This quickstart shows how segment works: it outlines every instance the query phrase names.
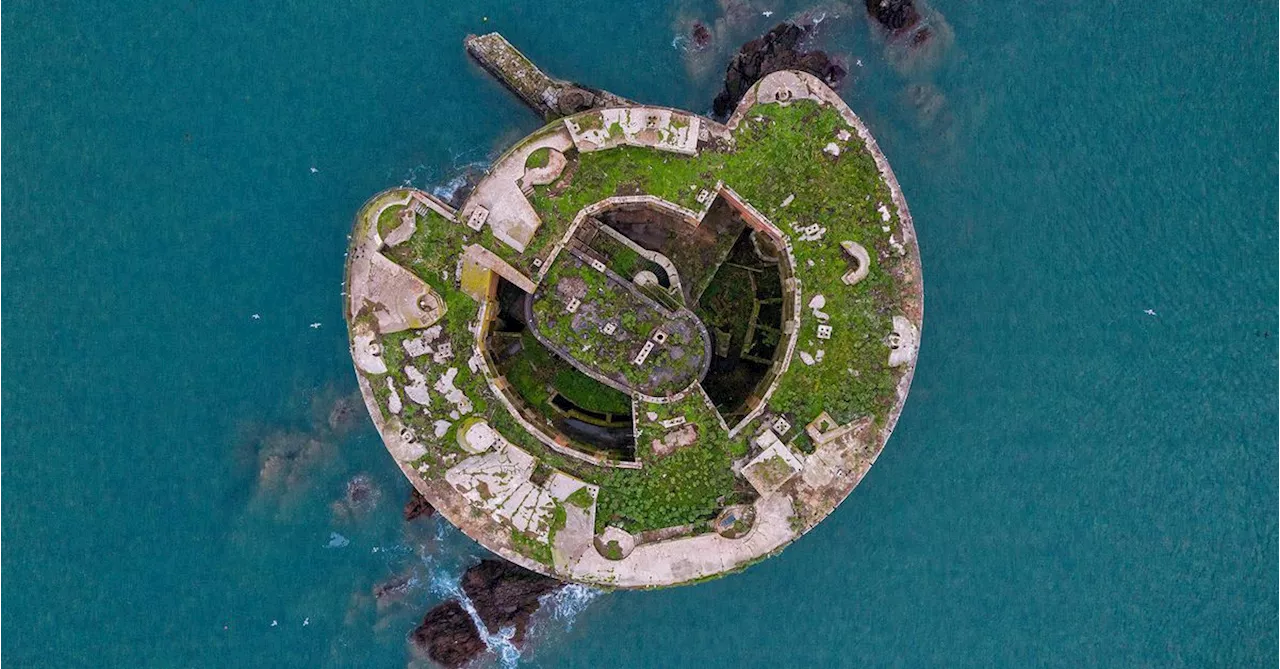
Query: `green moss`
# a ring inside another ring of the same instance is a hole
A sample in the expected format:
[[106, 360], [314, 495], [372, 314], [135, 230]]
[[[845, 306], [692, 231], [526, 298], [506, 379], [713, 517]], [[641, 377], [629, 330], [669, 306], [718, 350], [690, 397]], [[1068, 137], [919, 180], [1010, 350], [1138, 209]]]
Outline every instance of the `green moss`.
[[584, 486], [575, 491], [566, 498], [565, 502], [584, 509], [588, 509], [595, 501], [588, 488]]
[[753, 307], [755, 300], [754, 284], [750, 272], [740, 267], [729, 265], [722, 265], [700, 298], [696, 313], [709, 328], [713, 327], [729, 332], [731, 336], [731, 350], [741, 350], [753, 312]]
[[542, 147], [530, 153], [526, 160], [525, 165], [526, 169], [539, 169], [548, 165], [551, 150], [547, 147]]
[[575, 119], [574, 121], [581, 132], [586, 132], [590, 130], [597, 130], [603, 128], [603, 116], [598, 112], [589, 112], [583, 114]]
[[415, 233], [407, 242], [385, 250], [388, 257], [416, 274], [442, 295], [445, 289], [454, 287], [453, 278], [463, 246], [479, 235], [462, 224], [450, 221], [432, 210], [428, 210], [428, 214], [420, 219]]
[[567, 511], [561, 504], [557, 504], [553, 509], [550, 527], [549, 542], [554, 544], [554, 538], [555, 534], [566, 526], [567, 522]]
[[379, 236], [384, 238], [393, 230], [401, 224], [400, 217], [405, 208], [405, 205], [392, 205], [383, 210], [378, 219], [378, 228]]
[[[626, 387], [639, 389], [647, 394], [661, 394], [675, 392], [689, 385], [700, 370], [703, 357], [688, 351], [700, 352], [703, 345], [694, 327], [674, 328], [665, 327], [671, 320], [650, 302], [634, 294], [621, 284], [567, 253], [561, 255], [544, 279], [544, 285], [551, 287], [535, 294], [533, 309], [539, 334], [567, 355]], [[634, 354], [657, 328], [663, 328], [670, 335], [665, 345], [654, 349], [644, 365], [633, 365]], [[556, 287], [568, 283], [585, 284], [586, 290], [577, 313], [568, 313], [568, 300]], [[653, 380], [651, 370], [661, 366], [671, 371], [667, 376]], [[620, 333], [605, 335], [602, 330], [607, 323], [620, 324]], [[687, 352], [677, 360], [669, 354], [676, 347]], [[693, 320], [692, 314], [684, 311], [680, 317]]]
[[550, 399], [553, 391], [584, 410], [603, 413], [626, 414], [630, 412], [631, 405], [629, 396], [586, 375], [550, 351], [527, 330], [522, 336], [522, 347], [520, 352], [503, 363], [503, 372], [515, 391], [533, 408], [537, 410], [550, 420], [557, 416], [550, 404]]
[[778, 484], [787, 476], [791, 474], [792, 470], [785, 460], [776, 455], [759, 462], [752, 468], [766, 484], [773, 486]]
[[540, 542], [513, 528], [510, 535], [512, 547], [518, 552], [538, 562], [548, 566], [553, 566], [553, 559], [550, 544]]
[[[633, 532], [694, 523], [710, 519], [734, 492], [734, 476], [730, 468], [733, 446], [715, 414], [696, 391], [680, 401], [666, 404], [641, 404], [636, 419], [640, 434], [637, 443], [637, 453], [645, 464], [642, 470], [614, 470], [602, 481], [597, 507], [597, 530], [611, 523]], [[684, 416], [688, 422], [697, 426], [698, 442], [661, 458], [655, 457], [648, 442], [669, 432], [659, 424], [672, 416]], [[647, 415], [650, 411], [657, 416], [651, 420]]]

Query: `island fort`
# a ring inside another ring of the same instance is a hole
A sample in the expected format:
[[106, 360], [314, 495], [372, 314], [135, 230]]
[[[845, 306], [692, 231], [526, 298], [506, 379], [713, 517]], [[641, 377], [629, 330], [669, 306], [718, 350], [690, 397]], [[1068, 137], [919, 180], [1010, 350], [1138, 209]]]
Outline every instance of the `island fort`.
[[833, 91], [811, 74], [787, 70], [770, 73], [750, 87], [724, 124], [692, 113], [639, 103], [546, 76], [496, 33], [468, 39], [469, 51], [550, 122], [501, 154], [457, 208], [426, 192], [405, 187], [379, 193], [357, 213], [349, 251], [344, 305], [359, 386], [386, 447], [417, 490], [447, 519], [490, 550], [543, 575], [607, 587], [644, 588], [693, 582], [742, 568], [779, 551], [828, 515], [862, 479], [888, 440], [908, 394], [922, 324], [923, 298], [919, 256], [910, 214], [891, 168], [864, 125]]

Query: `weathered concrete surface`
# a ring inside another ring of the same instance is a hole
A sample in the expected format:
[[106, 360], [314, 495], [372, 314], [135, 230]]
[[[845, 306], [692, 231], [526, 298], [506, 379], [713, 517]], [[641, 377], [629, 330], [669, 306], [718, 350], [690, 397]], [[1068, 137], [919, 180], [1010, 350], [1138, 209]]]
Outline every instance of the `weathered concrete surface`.
[[377, 222], [381, 213], [391, 206], [400, 205], [408, 206], [415, 200], [409, 192], [399, 197], [388, 193], [367, 207], [365, 219], [358, 222], [355, 238], [348, 254], [347, 278], [349, 319], [367, 310], [376, 318], [378, 332], [382, 334], [429, 326], [443, 316], [445, 307], [440, 297], [424, 282], [412, 273], [385, 257], [380, 250], [384, 243], [378, 233]]
[[411, 209], [407, 208], [401, 212], [400, 223], [384, 238], [384, 243], [389, 247], [394, 247], [410, 239], [417, 230], [416, 213]]
[[561, 151], [553, 149], [548, 149], [548, 163], [542, 167], [532, 168], [526, 167], [526, 171], [519, 184], [522, 189], [534, 186], [551, 184], [561, 175], [568, 162], [567, 159]]
[[488, 176], [477, 185], [462, 208], [461, 217], [465, 220], [480, 206], [490, 211], [486, 224], [492, 229], [494, 237], [519, 252], [523, 252], [541, 225], [540, 219], [522, 191], [521, 181], [525, 174], [525, 165], [529, 154], [543, 147], [562, 153], [574, 147], [573, 142], [567, 130], [561, 126], [553, 127], [520, 145], [497, 161]]
[[681, 583], [726, 572], [769, 554], [783, 546], [797, 536], [791, 525], [792, 499], [789, 494], [777, 493], [756, 501], [756, 523], [743, 537], [731, 539], [712, 533], [662, 542], [638, 545], [623, 560], [609, 560], [597, 551], [589, 551], [569, 570], [568, 577], [584, 581], [626, 588], [659, 587]]
[[803, 470], [803, 465], [799, 459], [786, 444], [781, 443], [770, 429], [764, 433], [772, 437], [771, 444], [746, 465], [742, 468], [742, 474], [760, 494], [765, 495], [772, 493], [788, 481], [795, 474]]
[[468, 52], [477, 62], [514, 92], [528, 105], [549, 120], [598, 107], [634, 104], [629, 100], [604, 91], [553, 78], [543, 72], [497, 32], [479, 36], [468, 35], [464, 42]]
[[389, 370], [381, 356], [381, 345], [375, 340], [377, 335], [367, 323], [357, 323], [353, 328], [352, 341], [353, 339], [352, 352], [354, 361], [358, 369], [373, 374], [384, 374]]
[[699, 138], [700, 118], [696, 115], [678, 112], [666, 108], [637, 106], [632, 107], [600, 109], [565, 119], [564, 123], [570, 132], [577, 148], [583, 152], [600, 151], [624, 145], [644, 147], [688, 155], [696, 155]]
[[[563, 298], [556, 287], [543, 282], [526, 305], [525, 313], [530, 333], [541, 343], [583, 373], [602, 383], [627, 394], [638, 393], [640, 398], [650, 401], [682, 395], [690, 390], [707, 373], [711, 358], [711, 338], [704, 325], [692, 311], [682, 306], [673, 312], [636, 288], [633, 283], [605, 267], [602, 271], [612, 289], [626, 294], [636, 306], [634, 313], [654, 313], [663, 318], [660, 328], [670, 335], [678, 332], [691, 341], [683, 352], [684, 358], [672, 362], [672, 367], [679, 365], [680, 369], [665, 370], [661, 377], [656, 371], [643, 383], [634, 383], [620, 371], [612, 375], [603, 373], [591, 363], [590, 355], [566, 348], [535, 314], [534, 305], [541, 302], [560, 304]], [[604, 323], [586, 322], [589, 308], [605, 308], [598, 296], [583, 297], [573, 328], [575, 332], [580, 330], [576, 321], [583, 319], [582, 328], [593, 330]], [[636, 338], [628, 340], [627, 357], [632, 358], [651, 340]], [[589, 258], [574, 249], [569, 249], [570, 259], [589, 265]], [[658, 386], [673, 382], [681, 383], [676, 391], [666, 392]], [[654, 356], [660, 349], [665, 351], [669, 345], [651, 347]], [[651, 369], [654, 363], [644, 362], [641, 369]], [[617, 333], [613, 337], [625, 336]]]
[[471, 262], [495, 272], [527, 293], [532, 293], [536, 288], [536, 284], [530, 279], [493, 252], [479, 245], [473, 244], [466, 247], [463, 256], [463, 262]]
[[[537, 462], [534, 457], [499, 436], [499, 445], [492, 452], [465, 459], [446, 472], [446, 481], [475, 508], [487, 511], [493, 518], [543, 542], [548, 541], [554, 509], [573, 491], [564, 494], [563, 498], [555, 494], [570, 486], [574, 490], [586, 484], [580, 480], [576, 485], [548, 480], [548, 485], [539, 485], [530, 480]], [[560, 474], [565, 479], [573, 478]]]

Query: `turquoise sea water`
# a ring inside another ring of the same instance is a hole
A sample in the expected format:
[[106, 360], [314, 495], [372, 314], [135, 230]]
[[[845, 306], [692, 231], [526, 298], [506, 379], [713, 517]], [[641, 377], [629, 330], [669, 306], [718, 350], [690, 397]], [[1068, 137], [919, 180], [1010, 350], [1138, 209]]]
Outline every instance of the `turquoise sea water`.
[[[545, 667], [888, 666], [1275, 666], [1277, 595], [1277, 8], [1267, 3], [935, 3], [955, 37], [932, 61], [906, 64], [872, 32], [858, 6], [750, 3], [701, 58], [681, 49], [688, 21], [722, 16], [716, 3], [444, 3], [413, 0], [392, 3], [10, 2], [3, 9], [3, 425], [3, 659], [13, 666], [405, 666], [405, 634], [482, 550], [436, 519], [405, 526], [399, 512], [408, 488], [364, 418], [347, 434], [326, 426], [327, 406], [355, 389], [340, 316], [342, 257], [352, 214], [368, 195], [394, 184], [439, 185], [539, 125], [536, 118], [464, 56], [464, 34], [499, 29], [549, 71], [643, 100], [707, 111], [730, 49], [781, 19], [808, 9], [824, 17], [818, 40], [852, 70], [842, 93], [876, 134], [902, 182], [916, 220], [926, 275], [926, 323], [914, 388], [896, 433], [868, 478], [833, 516], [783, 554], [742, 574], [694, 587], [648, 593], [570, 594], [544, 614], [530, 649], [505, 661]], [[333, 507], [354, 475], [366, 473], [382, 496], [371, 511]], [[370, 590], [397, 573], [411, 578], [401, 601], [377, 605]]]

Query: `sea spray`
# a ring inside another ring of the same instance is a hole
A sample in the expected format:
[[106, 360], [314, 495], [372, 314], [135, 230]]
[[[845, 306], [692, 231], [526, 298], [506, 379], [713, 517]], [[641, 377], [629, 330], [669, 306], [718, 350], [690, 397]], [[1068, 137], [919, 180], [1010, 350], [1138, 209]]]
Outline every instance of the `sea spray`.
[[499, 660], [501, 667], [515, 669], [521, 656], [520, 651], [512, 641], [516, 629], [509, 627], [500, 629], [496, 634], [489, 633], [487, 626], [480, 618], [472, 602], [460, 585], [461, 575], [442, 570], [436, 572], [431, 579], [431, 589], [449, 599], [456, 599], [471, 619], [479, 636], [486, 646]]
[[460, 156], [455, 158], [453, 176], [442, 184], [432, 188], [432, 194], [441, 199], [460, 206], [462, 197], [479, 179], [489, 165], [488, 161], [471, 160], [460, 162]]
[[557, 591], [544, 596], [541, 601], [542, 605], [546, 607], [550, 613], [551, 620], [563, 622], [566, 630], [571, 629], [578, 615], [587, 608], [590, 603], [604, 593], [605, 591], [580, 584], [570, 584]]

